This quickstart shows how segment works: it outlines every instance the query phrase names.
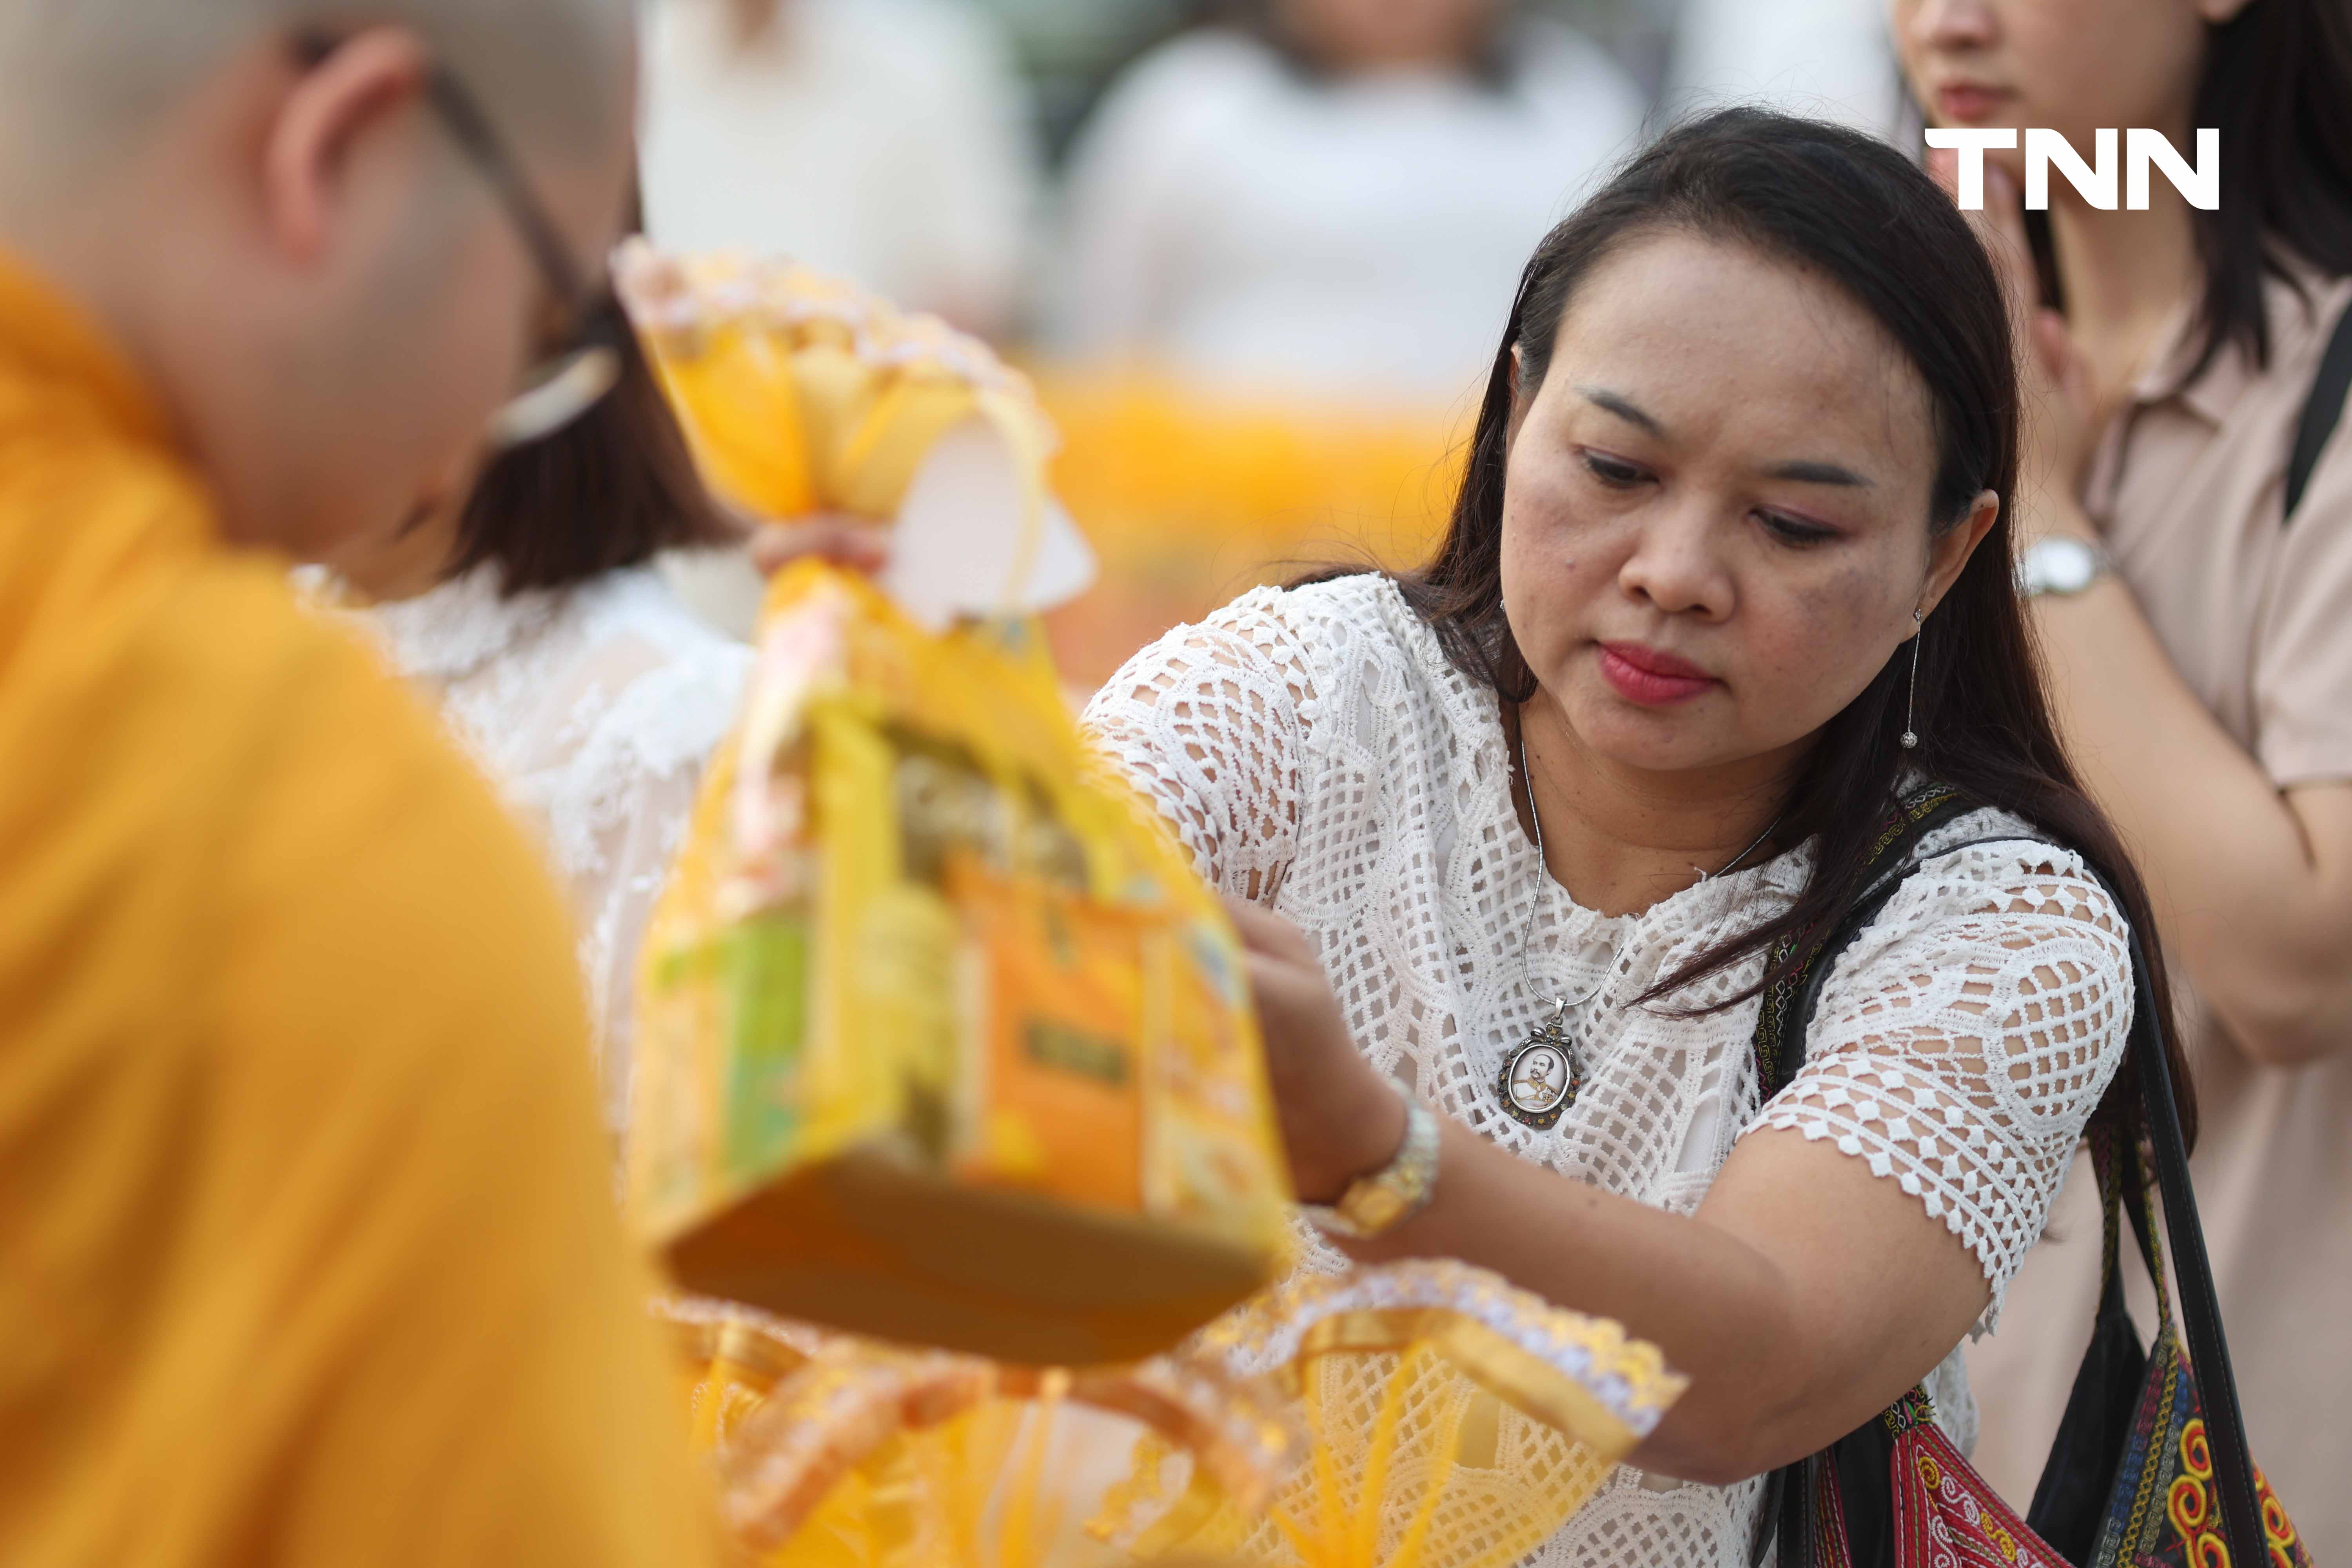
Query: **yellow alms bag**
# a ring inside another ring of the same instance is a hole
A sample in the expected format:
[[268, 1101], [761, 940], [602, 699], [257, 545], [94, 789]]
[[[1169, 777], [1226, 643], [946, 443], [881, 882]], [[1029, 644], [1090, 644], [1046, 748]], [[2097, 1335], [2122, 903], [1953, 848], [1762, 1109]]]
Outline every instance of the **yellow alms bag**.
[[[629, 1178], [634, 1212], [686, 1288], [866, 1334], [1049, 1365], [1123, 1361], [1163, 1348], [1272, 1279], [1285, 1249], [1287, 1197], [1237, 938], [1164, 824], [1088, 752], [1026, 622], [952, 619], [935, 630], [874, 583], [812, 561], [771, 584], [743, 714], [712, 764], [641, 957]], [[1013, 382], [989, 383], [922, 346], [953, 341], [870, 306], [850, 331], [837, 293], [794, 306], [795, 273], [673, 274], [647, 340], [705, 466], [745, 502], [889, 516], [902, 502], [887, 486], [852, 497], [840, 487], [887, 468], [917, 489], [932, 449], [974, 422], [1034, 484], [972, 528], [1036, 531], [1047, 434]]]

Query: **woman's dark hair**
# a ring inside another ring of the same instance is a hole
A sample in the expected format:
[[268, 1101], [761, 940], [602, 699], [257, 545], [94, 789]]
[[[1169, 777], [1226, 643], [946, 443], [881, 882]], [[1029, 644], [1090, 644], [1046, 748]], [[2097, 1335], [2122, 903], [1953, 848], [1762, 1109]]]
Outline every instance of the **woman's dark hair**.
[[[1739, 108], [1682, 125], [1654, 143], [1543, 240], [1528, 264], [1489, 377], [1449, 529], [1431, 563], [1397, 580], [1457, 667], [1514, 704], [1530, 700], [1538, 685], [1515, 644], [1503, 608], [1499, 570], [1507, 462], [1517, 400], [1531, 399], [1546, 375], [1560, 321], [1581, 282], [1614, 250], [1641, 237], [1674, 230], [1746, 247], [1826, 279], [1864, 309], [1904, 352], [1930, 395], [1938, 457], [1926, 527], [1937, 534], [1961, 524], [1982, 490], [2000, 496], [2001, 514], [1927, 625], [1918, 651], [1916, 751], [1900, 747], [1912, 649], [1906, 642], [1820, 733], [1795, 777], [1778, 837], [1785, 843], [1819, 838], [1811, 881], [1786, 914], [1698, 956], [1658, 989], [1667, 994], [1801, 932], [1830, 931], [1864, 892], [1864, 848], [1892, 804], [1907, 764], [1984, 804], [2017, 814], [2103, 872], [2137, 931], [2156, 930], [2146, 889], [2116, 832], [2084, 791], [2057, 736], [2035, 645], [2013, 584], [2009, 511], [2017, 477], [2020, 398], [2004, 300], [1991, 263], [1950, 200], [1916, 167], [1884, 143], [1840, 127]], [[2168, 1020], [2171, 1003], [2156, 942], [2147, 942], [2155, 1002]], [[2120, 1079], [2102, 1113], [2132, 1120], [2127, 1079]], [[2174, 1046], [2184, 1121], [2193, 1135], [2195, 1114]]]
[[[2289, 263], [2295, 258], [2331, 277], [2352, 273], [2352, 7], [2340, 0], [2252, 0], [2229, 22], [2208, 29], [2208, 48], [2195, 100], [2193, 125], [2218, 129], [2221, 202], [2217, 209], [2190, 211], [2203, 279], [2197, 356], [2185, 379], [2195, 379], [2225, 346], [2236, 343], [2259, 365], [2268, 365], [2272, 341], [2263, 290], [2268, 275], [2296, 281]], [[2046, 210], [2025, 215], [2045, 301], [2063, 310], [2053, 234]]]
[[499, 455], [479, 476], [460, 517], [450, 575], [495, 561], [506, 594], [566, 586], [615, 569], [637, 564], [671, 547], [724, 544], [742, 536], [704, 489], [680, 427], [633, 332], [625, 324], [613, 335], [623, 359], [618, 383], [595, 406], [551, 436]]

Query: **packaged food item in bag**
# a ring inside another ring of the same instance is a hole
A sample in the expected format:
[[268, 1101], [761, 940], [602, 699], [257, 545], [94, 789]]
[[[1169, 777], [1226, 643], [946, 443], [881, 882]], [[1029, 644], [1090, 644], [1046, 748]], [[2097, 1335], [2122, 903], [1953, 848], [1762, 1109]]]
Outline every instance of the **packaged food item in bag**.
[[[771, 584], [744, 713], [709, 770], [687, 840], [653, 920], [640, 969], [629, 1179], [634, 1210], [686, 1288], [866, 1334], [1045, 1365], [1121, 1362], [1164, 1348], [1271, 1279], [1286, 1247], [1286, 1191], [1237, 939], [1163, 823], [1087, 751], [1042, 652], [1020, 619], [969, 620], [949, 604], [926, 623], [881, 584], [811, 561]], [[950, 468], [1013, 481], [955, 486], [981, 561], [1009, 565], [1002, 581], [978, 571], [947, 593], [1025, 608], [1045, 563], [1042, 419], [983, 350], [959, 362], [952, 338], [804, 284], [790, 269], [655, 268], [642, 254], [622, 272], [654, 354], [703, 461], [746, 501], [898, 517], [903, 556], [908, 511], [960, 430], [974, 437]], [[903, 489], [855, 488], [886, 467]]]

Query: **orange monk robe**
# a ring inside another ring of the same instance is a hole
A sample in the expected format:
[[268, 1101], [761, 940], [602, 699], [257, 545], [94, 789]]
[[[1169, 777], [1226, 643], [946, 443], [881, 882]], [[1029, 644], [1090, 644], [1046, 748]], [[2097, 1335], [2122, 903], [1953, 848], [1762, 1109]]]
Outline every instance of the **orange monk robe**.
[[481, 781], [444, 748], [432, 720], [354, 645], [297, 609], [277, 564], [225, 550], [207, 498], [126, 366], [65, 301], [0, 258], [0, 1563], [55, 1568], [280, 1564], [600, 1568], [708, 1562], [678, 1410], [642, 1307], [649, 1283], [618, 1230], [566, 922], [534, 859]]

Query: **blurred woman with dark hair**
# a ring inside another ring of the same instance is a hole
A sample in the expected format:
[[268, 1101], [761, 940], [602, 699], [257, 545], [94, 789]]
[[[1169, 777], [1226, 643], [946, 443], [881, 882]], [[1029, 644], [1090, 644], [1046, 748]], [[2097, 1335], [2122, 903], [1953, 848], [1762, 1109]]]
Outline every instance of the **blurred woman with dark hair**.
[[1072, 148], [1059, 262], [1041, 310], [1053, 362], [1043, 385], [1066, 440], [1062, 492], [1103, 556], [1103, 585], [1055, 619], [1064, 667], [1091, 685], [1168, 625], [1202, 616], [1273, 563], [1349, 554], [1402, 563], [1421, 557], [1442, 528], [1461, 419], [1490, 348], [1496, 311], [1533, 245], [1601, 173], [1639, 144], [1643, 94], [1603, 49], [1558, 18], [1512, 0], [1234, 0], [1217, 24], [1192, 29], [1149, 53], [1109, 88]]
[[[1980, 227], [2006, 272], [2029, 353], [2019, 533], [2036, 633], [2050, 659], [2061, 729], [2098, 800], [2140, 856], [2191, 1005], [2186, 1023], [2208, 1127], [2195, 1170], [2252, 1436], [2320, 1560], [2352, 1552], [2351, 1353], [2342, 1342], [2341, 1303], [2352, 1285], [2352, 419], [2331, 426], [2352, 352], [2352, 8], [2340, 0], [1895, 0], [1894, 21], [1913, 91], [1933, 124], [2054, 128], [2087, 155], [2099, 128], [2155, 127], [2188, 157], [2199, 126], [2219, 130], [2219, 207], [2196, 209], [2159, 175], [2146, 210], [2102, 209], [2054, 178], [2046, 214], [2020, 211], [2017, 154], [1993, 155]], [[2025, 1488], [2056, 1424], [2095, 1293], [2099, 1237], [2086, 1166], [2021, 1285], [2010, 1331], [1982, 1347], [1990, 1477]]]
[[1645, 107], [1639, 90], [1599, 47], [1554, 19], [1524, 15], [1507, 0], [1263, 0], [1232, 7], [1234, 25], [1198, 29], [1152, 52], [1110, 89], [1073, 151], [1065, 263], [1046, 310], [1057, 350], [1082, 360], [1142, 359], [1214, 393], [1391, 407], [1452, 406], [1473, 384], [1493, 328], [1492, 311], [1530, 247], [1595, 174], [1633, 149]]
[[640, 938], [691, 805], [704, 762], [731, 723], [751, 661], [751, 649], [714, 632], [685, 607], [653, 563], [659, 551], [740, 542], [742, 532], [705, 494], [678, 426], [632, 334], [618, 323], [609, 338], [622, 359], [619, 381], [602, 400], [553, 435], [497, 455], [462, 501], [429, 510], [392, 544], [333, 562], [333, 578], [313, 575], [314, 590], [346, 607], [381, 645], [396, 668], [437, 704], [450, 729], [540, 834], [571, 895], [599, 1041], [608, 1121], [617, 1133], [627, 1112], [631, 980]]
[[1040, 182], [1027, 94], [1010, 39], [994, 8], [957, 0], [651, 0], [640, 7], [641, 81], [640, 163], [646, 234], [665, 249], [786, 255], [827, 272], [853, 278], [908, 308], [938, 313], [973, 332], [998, 338], [1014, 326]]

